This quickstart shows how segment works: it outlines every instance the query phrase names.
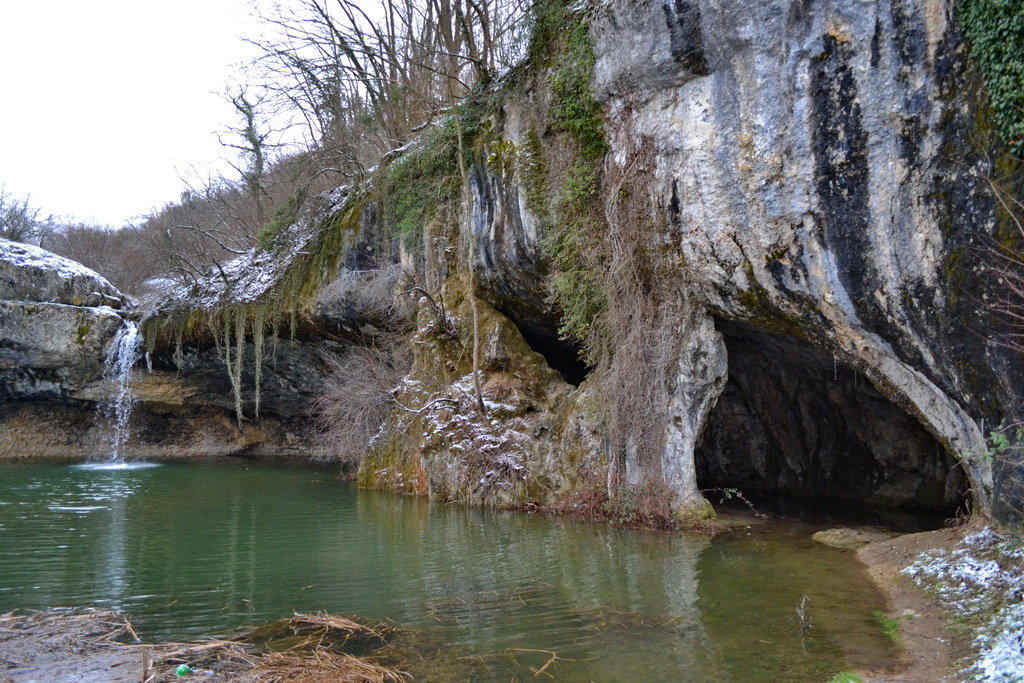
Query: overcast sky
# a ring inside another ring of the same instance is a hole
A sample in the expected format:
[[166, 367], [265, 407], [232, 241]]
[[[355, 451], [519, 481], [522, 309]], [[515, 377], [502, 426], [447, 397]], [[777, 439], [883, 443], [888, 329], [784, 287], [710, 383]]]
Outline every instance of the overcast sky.
[[237, 65], [253, 54], [238, 36], [256, 33], [246, 0], [0, 0], [0, 185], [9, 195], [30, 196], [30, 204], [52, 214], [117, 226], [179, 197], [185, 186], [179, 175], [191, 176], [193, 166], [209, 170], [223, 154], [215, 133], [232, 120], [231, 108], [217, 93], [223, 92]]

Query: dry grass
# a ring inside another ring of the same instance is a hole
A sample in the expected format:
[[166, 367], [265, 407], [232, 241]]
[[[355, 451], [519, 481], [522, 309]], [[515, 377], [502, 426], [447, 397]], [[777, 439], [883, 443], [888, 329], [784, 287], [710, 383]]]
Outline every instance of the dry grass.
[[29, 675], [32, 680], [73, 680], [77, 671], [106, 672], [104, 680], [158, 683], [180, 680], [173, 672], [183, 663], [200, 672], [205, 681], [292, 682], [392, 683], [411, 679], [409, 674], [371, 660], [372, 654], [393, 639], [396, 630], [386, 624], [370, 627], [343, 617], [323, 613], [294, 615], [291, 619], [279, 620], [228, 639], [212, 639], [202, 642], [143, 645], [127, 617], [114, 611], [88, 611], [73, 613], [59, 611], [0, 615], [0, 640], [4, 654], [0, 661], [9, 676]]
[[521, 382], [513, 375], [506, 372], [490, 372], [482, 388], [484, 396], [491, 398], [497, 401], [504, 401], [512, 398], [517, 395], [517, 389], [521, 386]]
[[278, 653], [263, 656], [258, 660], [253, 670], [242, 679], [246, 681], [308, 683], [333, 681], [339, 683], [388, 683], [411, 680], [411, 675], [349, 655], [333, 653], [319, 648], [310, 654]]

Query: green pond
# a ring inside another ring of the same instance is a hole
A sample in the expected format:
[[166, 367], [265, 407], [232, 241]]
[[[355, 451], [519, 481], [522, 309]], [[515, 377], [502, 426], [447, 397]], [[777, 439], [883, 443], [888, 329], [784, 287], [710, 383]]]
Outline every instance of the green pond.
[[[885, 603], [851, 553], [831, 549], [810, 541], [811, 527], [795, 525], [744, 528], [712, 538], [621, 529], [569, 519], [439, 505], [420, 499], [357, 489], [330, 470], [247, 463], [180, 463], [132, 470], [88, 470], [66, 464], [0, 464], [0, 612], [24, 608], [88, 606], [125, 610], [146, 640], [176, 640], [229, 631], [302, 612], [322, 610], [371, 621], [389, 619], [406, 631], [411, 670], [428, 680], [528, 680], [556, 653], [558, 658], [543, 672], [566, 681], [824, 681], [838, 671], [886, 666], [895, 657], [894, 646], [871, 615]], [[810, 629], [801, 630], [796, 610], [804, 595]]]

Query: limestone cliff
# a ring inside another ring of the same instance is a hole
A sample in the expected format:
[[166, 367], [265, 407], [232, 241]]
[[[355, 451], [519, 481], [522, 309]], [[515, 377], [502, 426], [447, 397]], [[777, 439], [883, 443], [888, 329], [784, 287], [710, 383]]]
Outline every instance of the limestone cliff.
[[[865, 435], [863, 430], [834, 419], [840, 414], [853, 423], [867, 400], [822, 396], [839, 390], [788, 380], [786, 376], [809, 372], [814, 356], [764, 340], [766, 331], [801, 338], [868, 379], [876, 391], [907, 413], [965, 467], [978, 504], [985, 509], [992, 500], [993, 478], [985, 448], [982, 420], [1020, 417], [1020, 394], [1012, 379], [1018, 362], [999, 347], [980, 304], [988, 285], [965, 266], [965, 254], [995, 230], [995, 213], [984, 179], [991, 171], [977, 121], [985, 104], [955, 21], [953, 3], [940, 0], [814, 3], [767, 0], [742, 6], [707, 2], [612, 2], [597, 12], [592, 26], [598, 58], [593, 89], [605, 106], [614, 167], [637, 163], [628, 150], [646, 147], [652, 211], [665, 217], [682, 253], [684, 278], [696, 306], [715, 318], [745, 322], [749, 326], [719, 325], [730, 360], [730, 389], [709, 417], [715, 432], [744, 430], [757, 421], [745, 449], [757, 459], [788, 448], [818, 451], [801, 465], [842, 471], [828, 456], [829, 428], [855, 433], [862, 444], [848, 456], [913, 461], [923, 436]], [[790, 425], [819, 432], [799, 440], [780, 439], [772, 418], [780, 411], [756, 409], [766, 389], [757, 376], [778, 382], [781, 393], [816, 391], [836, 417], [807, 408]], [[734, 434], [727, 452], [721, 439], [704, 443], [704, 459], [733, 460], [743, 449]], [[679, 456], [689, 458], [694, 446], [687, 444]], [[827, 367], [818, 380], [829, 385]], [[837, 369], [830, 384], [841, 384]]]
[[[995, 426], [1021, 420], [1020, 358], [1003, 347], [983, 303], [1000, 294], [978, 258], [997, 234], [999, 215], [988, 184], [995, 142], [981, 82], [964, 46], [952, 0], [762, 0], [742, 4], [703, 0], [601, 0], [589, 4], [545, 2], [525, 63], [430, 125], [418, 140], [388, 157], [359, 187], [340, 189], [267, 249], [255, 250], [209, 280], [185, 287], [159, 305], [147, 328], [158, 375], [176, 389], [151, 389], [150, 413], [171, 412], [187, 430], [187, 412], [167, 407], [171, 395], [184, 395], [236, 433], [227, 449], [213, 435], [190, 443], [216, 452], [297, 453], [314, 448], [304, 435], [327, 373], [356, 349], [409, 343], [413, 365], [402, 381], [379, 391], [388, 413], [358, 463], [361, 483], [472, 503], [588, 507], [620, 519], [672, 524], [708, 515], [704, 491], [739, 488], [751, 493], [893, 505], [951, 514], [969, 498], [978, 511], [1012, 523], [1022, 516], [1021, 466], [992, 456], [987, 439]], [[147, 443], [154, 452], [173, 442], [167, 429], [154, 427]]]
[[[1012, 464], [989, 459], [984, 427], [1019, 418], [1018, 359], [1001, 347], [982, 304], [994, 286], [970, 262], [996, 228], [996, 211], [985, 180], [989, 172], [984, 100], [956, 24], [952, 3], [928, 0], [863, 3], [774, 0], [743, 4], [647, 0], [600, 3], [586, 14], [596, 58], [591, 90], [601, 104], [609, 151], [600, 166], [604, 232], [624, 245], [637, 230], [653, 245], [642, 258], [662, 262], [643, 287], [653, 318], [627, 323], [664, 327], [664, 334], [647, 337], [645, 410], [658, 418], [620, 439], [607, 438], [630, 383], [615, 380], [616, 367], [630, 361], [629, 334], [611, 335], [612, 357], [583, 385], [604, 404], [590, 418], [595, 474], [613, 499], [617, 491], [662, 490], [674, 515], [685, 517], [704, 507], [700, 489], [727, 486], [952, 510], [970, 486], [977, 507], [1011, 518], [1020, 510]], [[544, 231], [560, 229], [537, 197], [539, 183], [566, 202], [557, 171], [574, 171], [566, 156], [586, 154], [558, 126], [558, 58], [512, 80], [486, 122], [491, 154], [477, 156], [447, 253], [462, 240], [475, 240], [475, 293], [501, 312], [552, 365], [571, 372], [545, 300]], [[537, 455], [529, 469], [542, 474], [552, 459], [570, 470], [564, 431], [551, 438], [554, 457]], [[631, 276], [625, 270], [599, 283], [612, 307], [631, 305], [615, 278]], [[580, 481], [543, 475], [547, 500], [563, 497]], [[568, 397], [557, 409], [563, 430], [587, 411]], [[429, 474], [434, 459], [416, 448], [415, 467]], [[428, 242], [425, 263], [436, 262], [438, 249]], [[426, 272], [443, 290], [452, 280]], [[660, 440], [640, 436], [661, 429]]]

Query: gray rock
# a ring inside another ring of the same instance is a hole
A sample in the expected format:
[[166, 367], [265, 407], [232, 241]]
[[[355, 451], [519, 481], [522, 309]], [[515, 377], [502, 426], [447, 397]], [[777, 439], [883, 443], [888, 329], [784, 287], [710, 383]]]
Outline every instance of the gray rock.
[[0, 395], [11, 397], [61, 397], [71, 393], [102, 374], [106, 346], [124, 322], [112, 309], [83, 307], [34, 302], [0, 301]]
[[110, 306], [121, 306], [123, 296], [101, 276], [78, 263], [30, 245], [0, 240], [0, 396], [8, 398], [68, 398], [101, 376], [107, 346], [124, 321]]
[[108, 306], [119, 309], [124, 299], [123, 295], [103, 277], [94, 271], [76, 262], [32, 245], [14, 242], [0, 238], [0, 300], [34, 301], [65, 304], [77, 306]]
[[835, 548], [847, 550], [855, 550], [876, 541], [890, 539], [898, 534], [870, 528], [855, 528], [839, 527], [814, 533], [811, 537], [815, 541]]
[[[992, 478], [989, 461], [971, 456], [985, 449], [979, 420], [988, 413], [1019, 414], [1019, 396], [989, 368], [1004, 355], [993, 342], [970, 332], [989, 327], [974, 305], [959, 304], [949, 271], [970, 239], [982, 238], [993, 225], [992, 203], [983, 190], [986, 161], [969, 143], [977, 94], [953, 17], [953, 3], [942, 0], [885, 0], [867, 5], [856, 0], [760, 0], [753, 2], [626, 0], [603, 3], [593, 26], [597, 60], [594, 89], [606, 108], [614, 164], [629, 164], [624, 151], [648, 142], [654, 151], [653, 210], [670, 221], [687, 264], [686, 282], [712, 315], [799, 335], [864, 375], [892, 402], [915, 417], [938, 442], [962, 459], [983, 509], [991, 502]], [[700, 412], [699, 401], [680, 406], [680, 412]], [[971, 272], [955, 274], [982, 288]]]

